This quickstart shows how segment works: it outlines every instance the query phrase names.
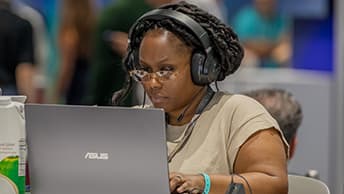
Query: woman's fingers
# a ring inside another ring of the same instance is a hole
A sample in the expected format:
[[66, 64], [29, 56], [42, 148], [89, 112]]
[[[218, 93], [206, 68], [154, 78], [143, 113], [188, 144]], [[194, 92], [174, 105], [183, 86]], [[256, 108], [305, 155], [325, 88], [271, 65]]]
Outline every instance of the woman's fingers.
[[178, 187], [183, 184], [185, 180], [184, 176], [178, 173], [171, 173], [170, 176], [170, 189], [171, 191], [175, 191], [177, 187]]
[[184, 183], [177, 188], [177, 192], [180, 193], [190, 193], [188, 192], [192, 190], [191, 187], [191, 182], [190, 180], [186, 180]]
[[177, 193], [197, 194], [202, 193], [203, 189], [202, 190], [203, 183], [203, 179], [202, 175], [184, 175], [180, 173], [171, 173], [170, 176], [170, 188], [172, 192]]

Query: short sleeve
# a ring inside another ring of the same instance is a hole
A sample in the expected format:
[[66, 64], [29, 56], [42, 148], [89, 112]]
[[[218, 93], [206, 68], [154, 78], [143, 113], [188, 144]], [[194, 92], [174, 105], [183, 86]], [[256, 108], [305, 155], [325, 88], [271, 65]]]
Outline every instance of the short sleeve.
[[272, 117], [265, 109], [265, 108], [256, 101], [248, 97], [241, 95], [235, 95], [231, 98], [232, 102], [233, 113], [231, 116], [231, 123], [229, 140], [228, 149], [228, 153], [231, 169], [234, 169], [234, 162], [236, 158], [238, 152], [241, 146], [255, 133], [262, 130], [273, 128], [279, 132], [287, 150], [286, 154], [288, 154], [289, 145], [285, 139], [282, 132], [279, 127], [278, 123]]

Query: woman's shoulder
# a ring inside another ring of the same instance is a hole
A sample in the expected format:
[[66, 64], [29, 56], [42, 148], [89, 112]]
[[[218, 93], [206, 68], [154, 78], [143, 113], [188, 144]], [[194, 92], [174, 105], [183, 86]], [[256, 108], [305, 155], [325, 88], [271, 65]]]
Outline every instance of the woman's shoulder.
[[258, 102], [252, 98], [249, 97], [244, 95], [238, 94], [233, 94], [225, 92], [217, 92], [215, 95], [211, 105], [210, 108], [216, 112], [220, 113], [220, 112], [227, 115], [237, 115], [250, 116], [262, 114], [267, 114], [267, 113], [264, 107]]
[[215, 98], [217, 98], [218, 103], [219, 103], [226, 106], [245, 106], [258, 107], [262, 107], [257, 101], [252, 98], [245, 95], [239, 94], [234, 94], [226, 92], [218, 92], [215, 94]]

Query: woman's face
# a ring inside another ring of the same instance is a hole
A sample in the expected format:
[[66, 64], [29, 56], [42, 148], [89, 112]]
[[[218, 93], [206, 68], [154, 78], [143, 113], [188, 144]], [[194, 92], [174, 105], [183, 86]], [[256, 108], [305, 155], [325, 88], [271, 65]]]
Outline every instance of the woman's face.
[[[146, 33], [141, 43], [139, 51], [139, 61], [144, 71], [150, 72], [151, 79], [141, 82], [155, 108], [163, 108], [167, 113], [174, 114], [180, 114], [185, 107], [190, 104], [197, 93], [203, 87], [195, 85], [192, 81], [190, 69], [190, 60], [192, 49], [184, 44], [179, 38], [172, 33], [163, 29], [155, 29]], [[153, 72], [158, 72], [160, 71], [170, 72], [168, 78], [160, 78]]]

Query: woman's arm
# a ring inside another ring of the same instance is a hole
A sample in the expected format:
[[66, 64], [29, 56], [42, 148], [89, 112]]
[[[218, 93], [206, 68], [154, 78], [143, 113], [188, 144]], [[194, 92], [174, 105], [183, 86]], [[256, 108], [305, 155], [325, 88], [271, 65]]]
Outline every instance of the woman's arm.
[[[277, 130], [273, 129], [266, 129], [258, 132], [252, 135], [241, 147], [237, 155], [234, 167], [234, 172], [244, 177], [248, 182], [253, 193], [256, 194], [288, 194], [287, 158], [286, 155], [287, 152], [279, 134]], [[180, 193], [187, 191], [190, 191], [195, 188], [204, 188], [204, 181], [202, 175], [185, 175], [178, 173], [171, 173], [170, 180], [171, 190]], [[210, 174], [211, 183], [210, 194], [225, 193], [231, 181], [231, 176]], [[234, 175], [234, 182], [238, 183], [242, 183], [245, 187], [246, 194], [250, 194], [250, 190], [244, 179]]]

